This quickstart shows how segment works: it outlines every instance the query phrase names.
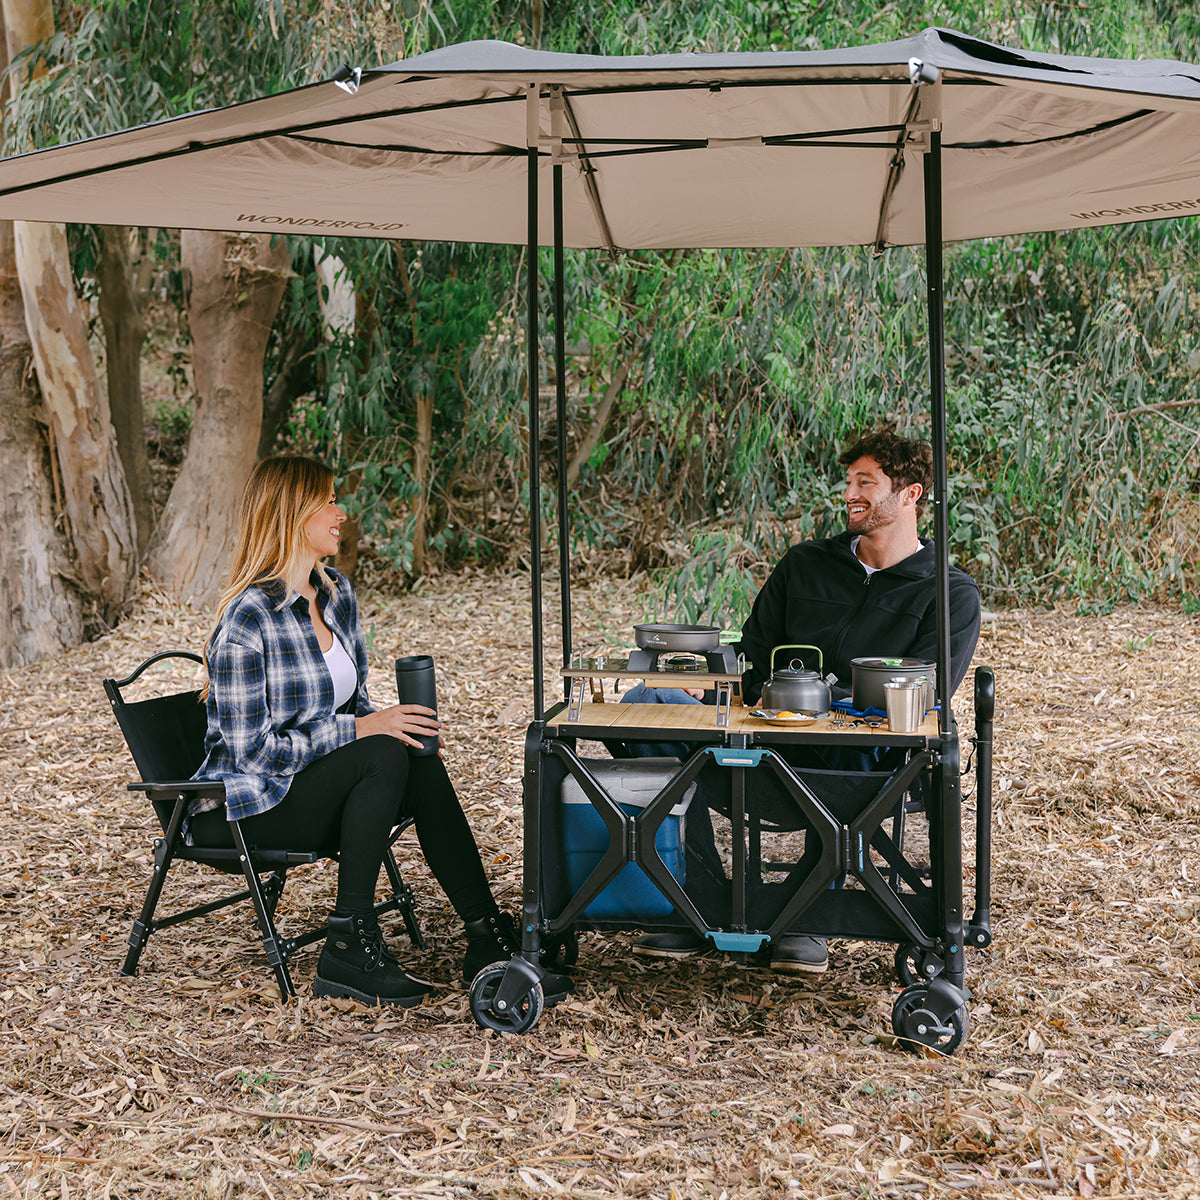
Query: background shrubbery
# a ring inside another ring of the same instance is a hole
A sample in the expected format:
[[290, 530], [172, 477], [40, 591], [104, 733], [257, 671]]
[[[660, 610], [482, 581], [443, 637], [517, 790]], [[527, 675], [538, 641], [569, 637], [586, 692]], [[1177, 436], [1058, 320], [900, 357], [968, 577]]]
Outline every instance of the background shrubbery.
[[[857, 429], [883, 421], [925, 434], [928, 382], [923, 255], [902, 248], [875, 260], [864, 250], [638, 252], [614, 262], [599, 254], [567, 253], [570, 447], [575, 554], [660, 573], [660, 614], [735, 622], [786, 542], [835, 530], [840, 520], [838, 450]], [[1197, 426], [1196, 218], [1091, 231], [986, 240], [946, 249], [953, 552], [995, 604], [1076, 598], [1089, 607], [1147, 595], [1195, 606], [1200, 602], [1200, 443]], [[351, 5], [310, 0], [185, 5], [187, 38], [153, 21], [147, 0], [78, 6], [55, 42], [42, 107], [32, 98], [13, 137], [50, 141], [327, 76], [342, 59], [369, 63], [472, 37], [499, 37], [552, 49], [609, 52], [830, 47], [906, 36], [931, 23], [1038, 50], [1123, 57], [1195, 57], [1200, 18], [1186, 0], [1115, 0], [1107, 6], [982, 0], [949, 5], [669, 0], [649, 7], [598, 0]], [[439, 566], [513, 559], [527, 537], [522, 249], [324, 240], [320, 248], [341, 258], [358, 297], [354, 332], [322, 340], [311, 241], [294, 240], [292, 279], [266, 366], [268, 385], [302, 344], [304, 374], [275, 441], [327, 456], [341, 472], [365, 549], [411, 580]], [[554, 434], [552, 323], [546, 320], [542, 386], [546, 528], [553, 532]], [[163, 253], [163, 303], [178, 295], [168, 237]], [[77, 237], [79, 273], [88, 272], [87, 238]], [[71, 104], [86, 122], [60, 120]]]

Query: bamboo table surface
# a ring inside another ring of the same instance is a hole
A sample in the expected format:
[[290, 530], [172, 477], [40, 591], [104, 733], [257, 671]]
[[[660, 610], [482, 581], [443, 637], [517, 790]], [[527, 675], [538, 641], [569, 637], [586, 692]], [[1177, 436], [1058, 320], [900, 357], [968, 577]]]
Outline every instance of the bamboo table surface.
[[589, 702], [582, 705], [579, 720], [568, 722], [565, 709], [547, 716], [546, 725], [569, 733], [577, 728], [611, 730], [625, 738], [634, 733], [659, 734], [669, 731], [677, 733], [691, 731], [720, 735], [748, 734], [757, 737], [782, 734], [807, 735], [804, 740], [812, 740], [817, 736], [824, 740], [848, 737], [858, 741], [865, 739], [886, 742], [899, 738], [910, 739], [935, 738], [939, 736], [937, 711], [930, 711], [916, 733], [893, 734], [885, 720], [873, 727], [866, 725], [834, 725], [832, 717], [823, 717], [807, 722], [780, 722], [754, 717], [751, 709], [738, 705], [731, 707], [728, 727], [718, 728], [715, 723], [716, 707], [702, 704], [631, 704]]

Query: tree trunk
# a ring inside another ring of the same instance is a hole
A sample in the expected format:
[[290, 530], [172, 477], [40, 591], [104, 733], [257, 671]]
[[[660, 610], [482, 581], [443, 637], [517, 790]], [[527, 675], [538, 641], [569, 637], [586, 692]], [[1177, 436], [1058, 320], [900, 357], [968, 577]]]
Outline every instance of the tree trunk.
[[[52, 445], [61, 476], [64, 510], [76, 559], [79, 583], [94, 598], [101, 620], [111, 625], [123, 612], [136, 567], [134, 522], [129, 495], [112, 433], [108, 404], [100, 387], [70, 269], [65, 232], [61, 225], [19, 222], [13, 224], [16, 258], [28, 332], [48, 420]], [[53, 35], [53, 10], [49, 0], [3, 0], [8, 55]], [[40, 62], [28, 70], [35, 75], [43, 69]]]
[[136, 568], [135, 528], [130, 499], [113, 436], [108, 404], [101, 388], [88, 342], [85, 320], [72, 280], [64, 226], [14, 221], [16, 257], [29, 333], [63, 488], [63, 502], [82, 586], [94, 597], [102, 620], [111, 626], [122, 615]]
[[[411, 571], [415, 579], [425, 574], [427, 567], [427, 550], [432, 439], [432, 428], [434, 412], [433, 376], [436, 369], [436, 359], [433, 359], [426, 383], [429, 390], [413, 395], [414, 407], [415, 436], [413, 444], [413, 468], [416, 491], [413, 507], [414, 524]], [[403, 243], [395, 242], [395, 249], [398, 271], [409, 311], [415, 351], [422, 352], [424, 348], [414, 290], [407, 267]]]
[[56, 523], [51, 482], [53, 469], [43, 430], [35, 416], [39, 407], [30, 347], [17, 274], [11, 222], [0, 222], [0, 516], [5, 532], [0, 547], [0, 669], [30, 663], [78, 644], [83, 638], [82, 607], [78, 591], [69, 585], [69, 548]]
[[145, 339], [144, 296], [137, 286], [130, 254], [131, 229], [124, 226], [102, 226], [102, 251], [97, 271], [100, 316], [105, 330], [108, 395], [113, 425], [135, 516], [139, 559], [144, 558], [152, 529], [153, 520], [150, 471], [146, 444], [141, 386], [141, 353]]
[[412, 560], [412, 571], [415, 578], [423, 575], [427, 568], [427, 547], [429, 506], [429, 491], [431, 484], [432, 426], [434, 411], [434, 398], [428, 393], [415, 396], [415, 407], [416, 435], [413, 447], [415, 480], [417, 485], [417, 494], [414, 501], [414, 526]]
[[178, 598], [197, 604], [209, 604], [219, 595], [222, 573], [235, 524], [237, 499], [254, 464], [261, 428], [263, 405], [263, 362], [269, 334], [291, 267], [286, 243], [280, 238], [272, 248], [272, 236], [183, 231], [181, 238], [182, 262], [189, 284], [188, 309], [193, 348], [193, 370], [197, 396], [196, 413], [185, 459], [152, 540], [148, 565], [153, 577]]
[[587, 431], [578, 446], [575, 454], [570, 461], [567, 470], [567, 487], [572, 488], [577, 484], [583, 463], [588, 462], [605, 429], [613, 407], [622, 392], [630, 370], [638, 355], [640, 347], [627, 351], [611, 377]]
[[281, 428], [291, 412], [296, 401], [311, 384], [312, 341], [307, 330], [296, 324], [283, 334], [284, 343], [279, 356], [278, 368], [264, 399], [262, 423], [257, 454], [258, 460], [267, 457], [273, 453]]
[[[0, 222], [0, 519], [6, 532], [0, 545], [0, 669], [30, 663], [77, 644], [83, 637], [82, 607], [78, 591], [69, 584], [69, 544], [56, 523], [52, 482], [54, 469], [39, 416], [40, 406], [16, 264], [12, 222]], [[0, 19], [0, 73], [9, 65], [4, 23]], [[0, 103], [8, 101], [6, 88]]]

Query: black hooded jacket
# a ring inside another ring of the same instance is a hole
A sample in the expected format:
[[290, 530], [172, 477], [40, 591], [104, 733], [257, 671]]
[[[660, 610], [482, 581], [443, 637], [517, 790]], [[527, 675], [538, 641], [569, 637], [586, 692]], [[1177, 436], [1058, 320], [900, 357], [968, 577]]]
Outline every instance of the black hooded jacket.
[[[822, 652], [824, 673], [835, 673], [839, 680], [832, 690], [835, 700], [850, 697], [853, 657], [913, 657], [936, 661], [937, 649], [935, 560], [933, 542], [921, 538], [921, 549], [897, 565], [869, 574], [850, 549], [854, 536], [847, 532], [832, 538], [807, 542], [791, 547], [758, 594], [738, 645], [752, 665], [743, 676], [743, 694], [748, 702], [757, 702], [770, 671], [771, 652], [777, 646], [789, 644], [817, 645]], [[981, 618], [978, 586], [962, 569], [950, 567], [951, 685], [956, 690], [967, 672], [978, 639]], [[792, 657], [803, 657], [806, 666], [816, 668], [815, 656], [780, 654], [776, 665], [786, 667]]]

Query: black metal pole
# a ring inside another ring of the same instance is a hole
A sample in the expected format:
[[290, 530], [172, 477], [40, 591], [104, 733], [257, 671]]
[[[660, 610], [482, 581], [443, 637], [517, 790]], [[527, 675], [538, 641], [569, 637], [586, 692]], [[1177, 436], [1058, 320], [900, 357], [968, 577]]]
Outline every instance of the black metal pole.
[[[530, 551], [534, 695], [534, 720], [541, 721], [544, 715], [544, 688], [541, 559], [539, 417], [538, 392], [539, 379], [538, 266], [539, 233], [538, 228], [538, 151], [535, 116], [529, 123], [534, 132], [527, 151], [528, 181], [527, 342], [528, 437], [530, 528]], [[532, 88], [527, 104], [537, 105], [537, 88]]]
[[[568, 502], [566, 439], [567, 425], [566, 384], [564, 247], [563, 186], [563, 170], [560, 164], [553, 168], [555, 355], [558, 501], [558, 531], [560, 570], [562, 665], [567, 668], [572, 654], [570, 576], [570, 526]], [[569, 688], [569, 682], [564, 679], [564, 688]]]
[[934, 874], [945, 947], [945, 969], [934, 985], [953, 989], [953, 998], [961, 998], [965, 970], [962, 883], [962, 844], [959, 742], [950, 709], [950, 684], [951, 674], [949, 584], [947, 430], [945, 374], [941, 150], [940, 132], [933, 131], [924, 161], [924, 185], [934, 487], [935, 556], [937, 637], [937, 677], [941, 742], [934, 785], [936, 793], [930, 814], [931, 836], [931, 863], [936, 863]]
[[926, 254], [934, 491], [933, 505], [935, 549], [937, 640], [937, 688], [940, 707], [939, 729], [945, 734], [950, 724], [950, 682], [951, 676], [949, 586], [947, 427], [945, 371], [942, 219], [941, 132], [930, 133], [930, 147], [924, 158], [924, 197], [926, 236]]

